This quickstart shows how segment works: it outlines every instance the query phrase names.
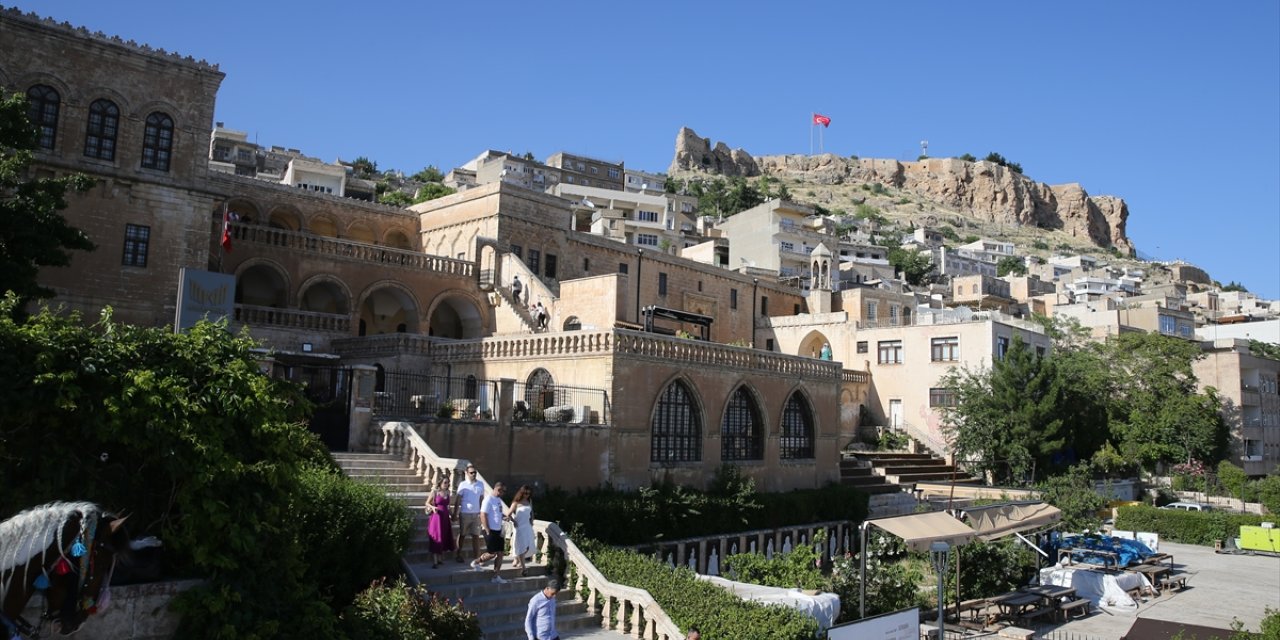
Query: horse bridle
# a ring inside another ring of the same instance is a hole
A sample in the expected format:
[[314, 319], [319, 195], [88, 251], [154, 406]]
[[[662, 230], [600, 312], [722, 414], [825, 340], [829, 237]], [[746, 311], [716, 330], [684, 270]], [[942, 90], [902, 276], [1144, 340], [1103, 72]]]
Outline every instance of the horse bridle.
[[[102, 546], [111, 546], [104, 543], [95, 542], [98, 519], [94, 518], [76, 538], [71, 547], [71, 557], [79, 559], [79, 568], [69, 561], [66, 553], [60, 549], [58, 555], [47, 565], [42, 565], [40, 571], [46, 582], [44, 588], [37, 587], [44, 595], [45, 600], [39, 628], [20, 615], [13, 620], [0, 611], [0, 623], [7, 631], [10, 637], [38, 640], [43, 623], [61, 618], [77, 619], [87, 610], [87, 616], [96, 613], [97, 599], [82, 596], [84, 590], [92, 580], [95, 570], [99, 569], [96, 557]], [[50, 608], [47, 591], [52, 585], [49, 573], [55, 574], [55, 579], [74, 573], [79, 577], [64, 599], [61, 613], [56, 613]], [[66, 570], [59, 575], [58, 565], [66, 563]], [[112, 566], [104, 580], [109, 580], [115, 561], [113, 556]]]

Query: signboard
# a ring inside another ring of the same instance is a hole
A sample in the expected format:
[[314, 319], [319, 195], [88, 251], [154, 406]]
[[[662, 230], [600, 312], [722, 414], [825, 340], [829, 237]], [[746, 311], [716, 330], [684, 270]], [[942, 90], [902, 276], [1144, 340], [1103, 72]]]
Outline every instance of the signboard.
[[829, 629], [827, 636], [828, 640], [920, 640], [919, 608], [910, 608], [835, 626]]
[[235, 275], [218, 273], [186, 268], [181, 268], [180, 273], [175, 322], [175, 331], [182, 331], [193, 326], [199, 321], [206, 318], [213, 321], [232, 317], [234, 309], [235, 287]]

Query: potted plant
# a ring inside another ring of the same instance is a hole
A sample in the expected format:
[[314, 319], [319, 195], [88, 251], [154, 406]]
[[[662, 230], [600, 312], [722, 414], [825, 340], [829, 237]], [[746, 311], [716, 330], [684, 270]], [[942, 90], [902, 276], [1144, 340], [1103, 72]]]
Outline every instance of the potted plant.
[[444, 420], [448, 420], [452, 418], [454, 414], [454, 407], [451, 401], [445, 400], [447, 401], [442, 402], [437, 410], [436, 414], [437, 418]]

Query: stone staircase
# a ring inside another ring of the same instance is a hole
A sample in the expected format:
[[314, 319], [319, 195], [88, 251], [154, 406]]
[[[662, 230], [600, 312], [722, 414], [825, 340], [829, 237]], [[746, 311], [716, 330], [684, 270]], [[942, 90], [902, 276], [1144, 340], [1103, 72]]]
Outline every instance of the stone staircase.
[[866, 472], [883, 479], [883, 483], [905, 488], [921, 482], [938, 483], [981, 484], [981, 479], [958, 470], [952, 465], [931, 453], [885, 452], [857, 452], [846, 454], [841, 463], [842, 481], [847, 467], [854, 482], [845, 484], [865, 483], [871, 487], [877, 487], [874, 480], [865, 478]]
[[530, 333], [536, 332], [537, 322], [528, 311], [527, 307], [521, 302], [515, 300], [510, 290], [496, 285], [493, 290], [497, 292], [504, 302], [504, 306], [514, 315], [518, 318], [522, 326], [523, 331]]
[[[524, 639], [523, 619], [529, 599], [543, 587], [548, 576], [545, 565], [529, 563], [527, 576], [519, 576], [519, 570], [511, 568], [511, 559], [506, 557], [501, 575], [510, 582], [504, 584], [492, 583], [492, 570], [472, 570], [468, 562], [458, 563], [454, 561], [452, 552], [446, 555], [444, 565], [434, 569], [428, 547], [427, 526], [429, 517], [425, 505], [430, 489], [399, 455], [387, 454], [333, 452], [333, 456], [348, 477], [384, 488], [388, 495], [404, 503], [413, 515], [411, 542], [403, 557], [418, 580], [429, 589], [451, 599], [461, 599], [464, 607], [477, 613], [486, 640]], [[572, 601], [572, 593], [567, 589], [560, 591], [557, 609], [557, 628], [567, 637], [576, 635], [571, 631], [600, 628], [600, 616], [588, 612], [586, 603]], [[470, 540], [463, 545], [464, 560], [472, 559]]]

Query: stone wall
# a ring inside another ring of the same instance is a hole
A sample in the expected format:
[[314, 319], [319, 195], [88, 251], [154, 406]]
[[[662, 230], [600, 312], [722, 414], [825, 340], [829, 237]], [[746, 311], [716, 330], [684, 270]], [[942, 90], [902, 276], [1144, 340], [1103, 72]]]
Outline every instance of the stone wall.
[[[111, 601], [108, 607], [89, 617], [75, 636], [79, 640], [117, 640], [125, 637], [134, 640], [165, 640], [173, 638], [181, 616], [168, 608], [175, 596], [200, 584], [197, 579], [121, 586], [113, 586], [110, 590]], [[43, 602], [36, 596], [28, 604], [22, 616], [30, 621], [40, 620]]]

